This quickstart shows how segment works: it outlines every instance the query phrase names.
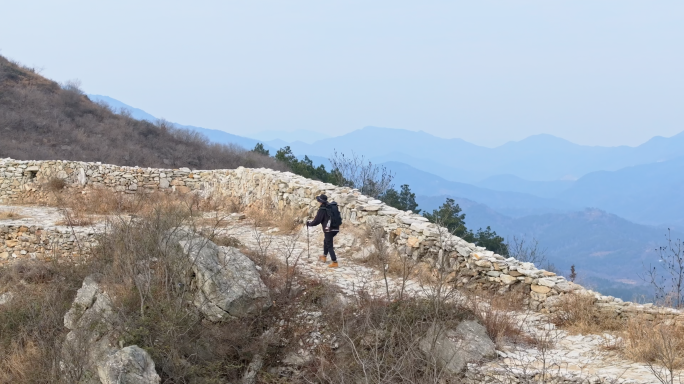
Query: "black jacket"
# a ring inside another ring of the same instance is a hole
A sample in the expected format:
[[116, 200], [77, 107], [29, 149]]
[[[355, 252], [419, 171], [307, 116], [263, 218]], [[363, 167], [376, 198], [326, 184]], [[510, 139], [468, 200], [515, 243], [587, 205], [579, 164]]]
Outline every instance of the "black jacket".
[[[320, 207], [314, 220], [307, 222], [307, 225], [312, 227], [320, 224], [324, 232], [326, 231], [326, 226], [329, 220], [331, 219], [328, 214], [327, 208], [327, 203]], [[331, 226], [329, 231], [332, 232], [339, 231], [339, 226]]]

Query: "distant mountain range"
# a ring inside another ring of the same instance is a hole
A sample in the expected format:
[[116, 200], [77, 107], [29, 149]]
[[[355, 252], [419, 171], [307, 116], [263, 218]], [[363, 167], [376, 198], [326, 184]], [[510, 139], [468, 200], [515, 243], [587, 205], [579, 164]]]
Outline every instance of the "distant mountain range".
[[[257, 135], [272, 153], [288, 144], [299, 158], [308, 155], [315, 164], [323, 164], [330, 170], [329, 158], [336, 151], [347, 154], [354, 153], [395, 172], [395, 187], [407, 183], [418, 196], [419, 209], [430, 211], [443, 203], [447, 196], [454, 197], [464, 210], [468, 227], [474, 229], [489, 226], [507, 239], [513, 236], [537, 239], [548, 252], [549, 260], [565, 273], [573, 263], [587, 284], [594, 284], [604, 292], [627, 299], [647, 291], [637, 275], [654, 256], [654, 251], [662, 241], [668, 225], [684, 239], [684, 204], [684, 132], [669, 138], [656, 137], [637, 147], [599, 147], [578, 145], [550, 135], [538, 135], [494, 148], [486, 148], [458, 139], [444, 139], [422, 132], [373, 127], [367, 127], [338, 137], [313, 140], [317, 135], [304, 131], [284, 133], [266, 132]], [[174, 124], [179, 127], [203, 133], [212, 141], [252, 148], [259, 140], [198, 127]], [[117, 109], [127, 109], [135, 118], [156, 121], [154, 116], [105, 96], [89, 95], [91, 99], [104, 102]]]
[[331, 138], [331, 136], [323, 133], [306, 130], [297, 130], [293, 131], [263, 131], [252, 134], [252, 138], [266, 142], [274, 141], [279, 148], [282, 147], [281, 143], [291, 143], [299, 141], [308, 144], [312, 144], [320, 140]]
[[[366, 127], [341, 136], [318, 141], [314, 144], [292, 143], [291, 148], [295, 153], [328, 157], [334, 150], [346, 153], [353, 151], [371, 159], [392, 156], [391, 160], [400, 161], [422, 170], [431, 171], [415, 160], [434, 162], [453, 169], [460, 170], [467, 177], [478, 174], [479, 180], [457, 180], [451, 170], [449, 179], [464, 182], [477, 182], [496, 175], [513, 175], [523, 179], [544, 181], [575, 180], [588, 173], [601, 170], [614, 171], [625, 167], [668, 160], [684, 155], [684, 132], [669, 138], [656, 137], [637, 147], [620, 146], [614, 147], [582, 146], [550, 135], [536, 135], [517, 142], [510, 142], [495, 148], [486, 148], [458, 139], [444, 139], [422, 132], [373, 127]], [[437, 169], [440, 176], [447, 178]]]

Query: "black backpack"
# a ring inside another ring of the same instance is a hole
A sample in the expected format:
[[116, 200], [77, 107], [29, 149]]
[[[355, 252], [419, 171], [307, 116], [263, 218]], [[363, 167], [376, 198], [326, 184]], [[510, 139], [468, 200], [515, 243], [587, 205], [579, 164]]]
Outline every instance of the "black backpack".
[[331, 202], [326, 205], [326, 209], [329, 220], [330, 218], [330, 223], [331, 227], [339, 227], [342, 223], [342, 218], [336, 202]]

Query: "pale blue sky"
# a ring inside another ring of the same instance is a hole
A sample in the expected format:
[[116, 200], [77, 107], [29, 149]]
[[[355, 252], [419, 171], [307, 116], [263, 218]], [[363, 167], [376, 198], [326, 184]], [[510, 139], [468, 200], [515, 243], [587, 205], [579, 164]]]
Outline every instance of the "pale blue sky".
[[655, 135], [670, 136], [684, 130], [684, 1], [636, 1], [624, 0], [518, 1], [378, 1], [28, 1], [4, 2], [0, 27], [0, 54], [42, 70], [43, 74], [58, 81], [79, 78], [85, 92], [110, 96], [168, 120], [245, 135], [258, 131], [306, 129], [341, 134], [369, 125], [425, 131], [443, 137], [459, 137], [482, 145], [495, 145], [539, 133], [553, 134], [578, 143], [596, 145], [636, 145]]

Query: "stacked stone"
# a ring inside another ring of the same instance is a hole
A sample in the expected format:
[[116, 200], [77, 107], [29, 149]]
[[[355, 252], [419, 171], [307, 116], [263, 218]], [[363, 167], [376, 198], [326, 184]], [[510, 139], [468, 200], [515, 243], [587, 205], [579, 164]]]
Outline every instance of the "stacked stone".
[[96, 243], [94, 230], [81, 228], [74, 229], [63, 227], [44, 228], [40, 226], [6, 225], [0, 225], [0, 264], [5, 264], [11, 261], [19, 259], [52, 260], [68, 260], [73, 261], [81, 257], [85, 257], [90, 254], [90, 250]]
[[346, 225], [372, 224], [381, 226], [388, 234], [388, 240], [402, 254], [427, 263], [436, 268], [448, 268], [457, 286], [505, 289], [518, 286], [527, 294], [530, 307], [535, 310], [553, 312], [564, 295], [572, 292], [594, 296], [597, 307], [624, 317], [640, 314], [651, 316], [665, 316], [675, 322], [684, 324], [681, 312], [644, 305], [629, 303], [585, 289], [553, 273], [536, 268], [533, 264], [503, 257], [451, 234], [447, 230], [410, 211], [402, 211], [391, 207], [376, 199], [363, 195], [357, 190], [312, 180], [287, 172], [281, 172], [268, 169], [249, 169], [241, 167], [231, 170], [219, 170], [161, 169], [119, 166], [96, 163], [61, 161], [22, 161], [0, 158], [0, 202], [10, 202], [27, 196], [42, 197], [41, 185], [53, 178], [63, 179], [69, 188], [101, 187], [124, 193], [161, 190], [236, 198], [246, 205], [265, 201], [270, 202], [279, 209], [290, 208], [305, 210], [313, 216], [318, 206], [313, 197], [323, 193], [338, 204]]
[[584, 374], [572, 372], [563, 372], [563, 368], [557, 369], [549, 369], [545, 372], [530, 368], [487, 369], [474, 364], [468, 364], [468, 368], [465, 373], [465, 382], [469, 384], [489, 383], [493, 384], [504, 383], [518, 384], [527, 383], [572, 384], [649, 384], [653, 382], [651, 379], [638, 380], [630, 379], [616, 378], [609, 374]]

